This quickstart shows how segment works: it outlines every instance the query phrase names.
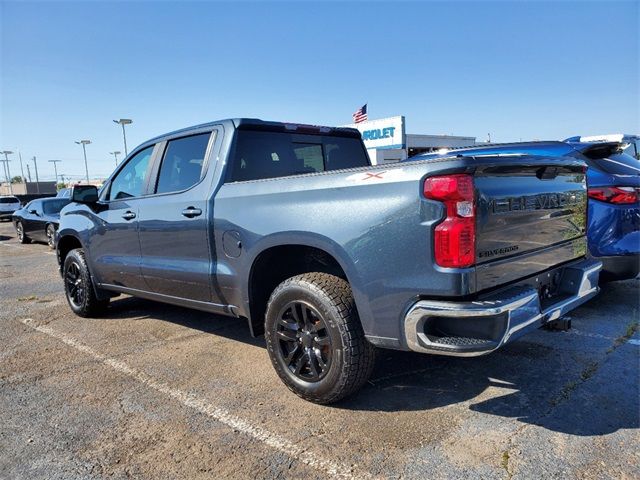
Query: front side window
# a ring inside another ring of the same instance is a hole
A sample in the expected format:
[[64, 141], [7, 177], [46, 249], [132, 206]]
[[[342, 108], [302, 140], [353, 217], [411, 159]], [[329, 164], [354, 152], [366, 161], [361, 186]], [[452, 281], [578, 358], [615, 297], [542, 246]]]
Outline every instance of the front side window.
[[107, 200], [115, 200], [141, 196], [144, 189], [149, 163], [153, 150], [154, 146], [150, 146], [139, 152], [128, 161], [126, 165], [122, 168], [114, 178], [111, 183], [110, 191]]
[[183, 191], [198, 183], [201, 178], [204, 162], [207, 147], [211, 133], [206, 133], [172, 140], [168, 142], [161, 164], [156, 189], [156, 193], [163, 193]]

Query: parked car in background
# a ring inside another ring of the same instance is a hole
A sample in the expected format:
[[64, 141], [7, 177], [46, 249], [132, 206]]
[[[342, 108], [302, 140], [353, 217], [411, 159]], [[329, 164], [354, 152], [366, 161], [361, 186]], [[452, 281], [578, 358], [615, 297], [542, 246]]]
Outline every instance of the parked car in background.
[[541, 154], [554, 157], [583, 158], [587, 164], [588, 204], [588, 220], [587, 229], [589, 254], [594, 258], [603, 261], [602, 280], [622, 280], [636, 277], [640, 272], [640, 161], [632, 155], [636, 155], [639, 136], [616, 134], [587, 137], [572, 137], [562, 142], [534, 142], [507, 144], [498, 144], [461, 148], [414, 156], [405, 161], [415, 161], [441, 158], [451, 156], [482, 158], [489, 155], [522, 155]]
[[12, 216], [16, 210], [20, 209], [21, 205], [19, 199], [14, 196], [0, 196], [0, 220], [10, 220]]
[[293, 392], [310, 401], [332, 404], [361, 387], [373, 371], [375, 347], [442, 355], [475, 356], [490, 353], [527, 332], [551, 323], [597, 294], [600, 262], [586, 258], [586, 189], [583, 159], [533, 155], [471, 159], [452, 156], [439, 162], [371, 166], [358, 130], [269, 122], [252, 119], [232, 119], [196, 126], [157, 137], [137, 147], [117, 168], [100, 191], [92, 185], [75, 185], [71, 202], [62, 212], [56, 249], [67, 300], [73, 312], [83, 317], [103, 313], [111, 297], [122, 293], [245, 319], [253, 335], [265, 335], [268, 354], [278, 375]]
[[57, 193], [56, 197], [59, 198], [70, 198], [71, 190], [73, 189], [69, 188], [61, 188]]
[[60, 210], [70, 202], [70, 198], [53, 198], [38, 199], [31, 201], [24, 207], [18, 210], [13, 214], [12, 218], [16, 231], [18, 239], [21, 243], [30, 243], [32, 240], [46, 242], [52, 250], [55, 246], [55, 233], [57, 230], [59, 222]]

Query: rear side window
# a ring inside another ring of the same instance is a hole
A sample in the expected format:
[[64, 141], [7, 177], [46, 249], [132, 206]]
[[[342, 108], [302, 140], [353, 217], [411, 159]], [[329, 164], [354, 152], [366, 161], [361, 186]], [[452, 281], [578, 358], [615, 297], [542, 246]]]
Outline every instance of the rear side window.
[[145, 186], [149, 163], [153, 150], [154, 146], [150, 146], [134, 155], [112, 180], [108, 200], [114, 200], [141, 196]]
[[607, 158], [592, 160], [594, 162], [603, 170], [609, 173], [617, 175], [640, 175], [640, 161], [625, 153], [611, 155]]
[[5, 204], [10, 204], [17, 203], [20, 201], [15, 197], [4, 197], [0, 198], [0, 203]]
[[227, 177], [227, 181], [243, 181], [279, 177], [349, 168], [368, 166], [369, 162], [367, 154], [359, 139], [355, 138], [262, 131], [238, 130], [232, 151], [232, 164]]
[[156, 193], [160, 193], [175, 192], [185, 190], [198, 183], [201, 178], [207, 146], [212, 133], [208, 132], [206, 133], [182, 138], [169, 141], [162, 160], [156, 188]]
[[69, 199], [63, 199], [59, 200], [54, 200], [43, 202], [43, 209], [45, 214], [53, 214], [60, 213], [63, 207], [69, 203]]

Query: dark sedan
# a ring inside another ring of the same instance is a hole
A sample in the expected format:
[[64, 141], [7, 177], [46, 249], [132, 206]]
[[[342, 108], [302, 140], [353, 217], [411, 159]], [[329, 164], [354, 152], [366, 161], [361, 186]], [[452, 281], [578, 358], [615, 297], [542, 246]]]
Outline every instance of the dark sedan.
[[55, 244], [55, 233], [57, 230], [59, 222], [59, 216], [61, 209], [70, 202], [70, 198], [47, 198], [30, 201], [26, 206], [14, 212], [12, 218], [20, 243], [30, 243], [32, 240], [46, 242], [50, 248], [54, 248]]

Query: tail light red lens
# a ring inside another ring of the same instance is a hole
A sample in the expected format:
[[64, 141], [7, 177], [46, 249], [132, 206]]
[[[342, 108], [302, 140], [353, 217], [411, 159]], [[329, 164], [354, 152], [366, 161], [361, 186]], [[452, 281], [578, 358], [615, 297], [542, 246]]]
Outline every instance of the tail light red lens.
[[475, 262], [475, 206], [473, 176], [465, 174], [452, 174], [454, 175], [437, 176], [426, 178], [424, 185], [424, 194], [426, 198], [443, 202], [446, 209], [446, 218], [435, 228], [434, 251], [436, 263], [442, 267], [459, 268], [472, 266]]
[[639, 202], [640, 198], [638, 189], [634, 187], [595, 187], [591, 188], [588, 188], [588, 196], [593, 199], [614, 204], [633, 204]]

